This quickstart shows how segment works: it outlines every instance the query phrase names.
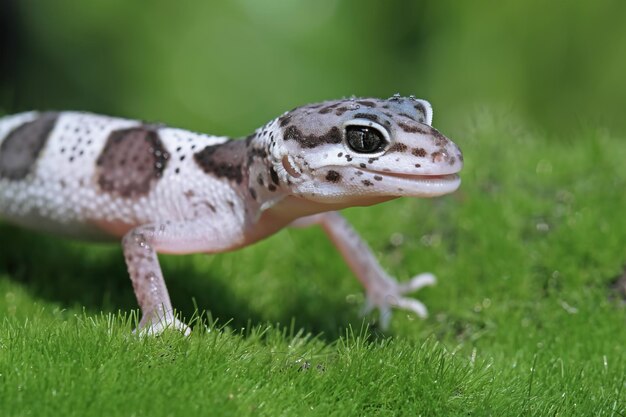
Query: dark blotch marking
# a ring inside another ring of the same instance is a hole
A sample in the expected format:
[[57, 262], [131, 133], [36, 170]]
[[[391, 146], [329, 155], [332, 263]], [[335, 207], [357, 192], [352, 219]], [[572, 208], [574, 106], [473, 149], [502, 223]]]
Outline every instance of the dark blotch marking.
[[342, 139], [341, 133], [338, 127], [334, 126], [327, 132], [323, 135], [320, 136], [310, 135], [305, 136], [298, 128], [292, 125], [287, 128], [284, 133], [284, 140], [293, 140], [299, 143], [304, 148], [313, 148], [325, 144], [334, 144], [341, 143]]
[[379, 118], [375, 115], [366, 113], [358, 113], [353, 116], [356, 118], [362, 118], [370, 120], [376, 122], [378, 122]]
[[421, 164], [415, 164], [416, 169], [417, 168], [420, 168], [421, 166]]
[[249, 188], [249, 192], [253, 199], [255, 200], [257, 199], [257, 195], [256, 191], [252, 188]]
[[264, 182], [262, 174], [258, 174], [257, 179], [257, 183], [262, 186], [264, 185]]
[[408, 148], [404, 143], [401, 143], [397, 142], [399, 143], [395, 143], [389, 148], [388, 152], [406, 152]]
[[366, 186], [372, 186], [374, 185], [371, 181], [367, 180], [363, 180], [362, 183]]
[[369, 158], [368, 161], [369, 164], [371, 164], [379, 159], [376, 157], [372, 157], [374, 158]]
[[373, 178], [377, 181], [382, 181], [383, 177], [378, 175], [375, 175]]
[[411, 125], [400, 122], [398, 122], [398, 126], [405, 132], [410, 133], [416, 133], [427, 134], [428, 132], [420, 126], [416, 125]]
[[272, 184], [269, 184], [268, 186], [268, 190], [272, 192], [276, 191], [276, 186]]
[[335, 104], [330, 105], [323, 108], [319, 110], [319, 113], [322, 114], [326, 114], [331, 112], [332, 110], [338, 106], [339, 106], [339, 103], [335, 103]]
[[376, 103], [375, 103], [371, 101], [360, 100], [356, 102], [359, 104], [367, 107], [374, 108], [376, 107]]
[[243, 181], [243, 163], [247, 155], [245, 142], [240, 140], [230, 140], [222, 144], [208, 146], [194, 155], [194, 159], [199, 166], [205, 173], [228, 179], [234, 181], [239, 184]]
[[[97, 181], [101, 191], [118, 194], [122, 197], [133, 197], [147, 194], [151, 190], [153, 183], [161, 177], [166, 167], [169, 154], [165, 149], [156, 130], [148, 126], [141, 126], [113, 131], [108, 137], [102, 152], [96, 160], [97, 170]], [[128, 163], [129, 159], [133, 163]]]
[[363, 174], [363, 172], [361, 171], [356, 171], [355, 175], [356, 174], [358, 176], [362, 176]]
[[414, 148], [411, 153], [415, 156], [420, 157], [425, 157], [427, 154], [426, 150], [423, 148]]
[[41, 114], [33, 121], [22, 124], [9, 133], [0, 147], [0, 178], [6, 178], [10, 180], [19, 180], [24, 178], [29, 174], [55, 125], [58, 118], [58, 113], [52, 112], [46, 112]]
[[449, 139], [447, 138], [442, 134], [438, 131], [434, 129], [430, 129], [433, 131], [431, 133], [433, 137], [436, 146], [443, 147], [444, 147], [449, 143]]
[[326, 180], [330, 182], [335, 183], [339, 182], [341, 180], [341, 176], [338, 172], [333, 170], [329, 170], [327, 173], [326, 178]]
[[343, 155], [342, 151], [341, 153], [340, 151], [337, 155], [337, 157], [342, 157]]
[[366, 168], [367, 165], [365, 163], [361, 163], [358, 165], [362, 168]]
[[416, 110], [422, 114], [424, 116], [426, 116], [426, 110], [422, 103], [418, 102], [414, 105], [415, 110]]
[[284, 127], [289, 124], [291, 120], [291, 116], [287, 116], [279, 118], [279, 123], [281, 127]]
[[348, 112], [348, 107], [343, 106], [336, 109], [335, 114], [338, 116], [342, 116], [347, 110]]

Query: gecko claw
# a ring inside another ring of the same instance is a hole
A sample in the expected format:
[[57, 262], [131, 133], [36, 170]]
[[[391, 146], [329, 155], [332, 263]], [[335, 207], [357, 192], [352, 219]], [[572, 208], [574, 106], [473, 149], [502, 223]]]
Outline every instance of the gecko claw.
[[407, 282], [399, 283], [391, 277], [385, 277], [385, 279], [380, 281], [383, 285], [368, 289], [366, 296], [367, 300], [362, 312], [363, 315], [370, 313], [375, 308], [379, 310], [379, 320], [381, 329], [384, 330], [388, 329], [392, 314], [392, 308], [406, 310], [414, 313], [422, 319], [428, 317], [428, 312], [426, 306], [421, 302], [413, 298], [404, 297], [405, 294], [412, 292], [427, 286], [431, 286], [436, 283], [436, 279], [433, 274], [428, 273], [424, 273], [415, 276]]

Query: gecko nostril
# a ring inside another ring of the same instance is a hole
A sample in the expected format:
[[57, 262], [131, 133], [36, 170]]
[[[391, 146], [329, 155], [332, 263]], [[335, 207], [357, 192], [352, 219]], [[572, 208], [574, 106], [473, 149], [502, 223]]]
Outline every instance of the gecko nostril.
[[440, 163], [445, 161], [449, 159], [449, 155], [448, 152], [442, 149], [431, 154], [433, 164], [434, 163]]

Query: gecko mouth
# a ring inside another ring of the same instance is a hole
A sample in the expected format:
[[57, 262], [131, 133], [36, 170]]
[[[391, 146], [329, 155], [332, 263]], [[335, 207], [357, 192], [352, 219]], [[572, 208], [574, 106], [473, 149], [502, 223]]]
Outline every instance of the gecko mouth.
[[364, 170], [363, 171], [374, 176], [374, 179], [380, 179], [377, 182], [394, 192], [394, 194], [406, 196], [421, 196], [426, 197], [433, 196], [437, 196], [453, 192], [460, 186], [461, 180], [457, 173], [433, 175], [399, 173]]

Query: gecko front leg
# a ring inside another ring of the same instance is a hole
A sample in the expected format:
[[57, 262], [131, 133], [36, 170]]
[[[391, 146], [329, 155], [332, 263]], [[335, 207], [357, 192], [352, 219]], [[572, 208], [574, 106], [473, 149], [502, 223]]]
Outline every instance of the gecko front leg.
[[204, 219], [197, 219], [189, 222], [168, 222], [144, 225], [134, 228], [124, 236], [122, 243], [125, 258], [135, 294], [142, 313], [142, 317], [136, 330], [142, 333], [151, 334], [159, 334], [167, 328], [177, 329], [187, 336], [190, 332], [190, 328], [175, 317], [169, 295], [158, 259], [157, 253], [191, 253], [204, 252], [213, 253], [226, 250], [233, 246], [237, 245], [242, 235], [236, 232], [234, 227], [231, 232], [219, 231], [213, 225], [217, 222]]
[[187, 336], [190, 332], [190, 328], [175, 317], [155, 248], [156, 238], [156, 227], [152, 225], [148, 225], [135, 228], [125, 235], [122, 242], [125, 259], [136, 297], [142, 313], [142, 317], [136, 330], [148, 334], [159, 334], [168, 327], [179, 330]]
[[380, 309], [380, 322], [382, 330], [388, 328], [391, 317], [391, 308], [398, 308], [411, 311], [423, 318], [427, 316], [427, 310], [423, 303], [415, 299], [406, 297], [405, 294], [415, 291], [425, 286], [433, 285], [436, 281], [434, 275], [429, 273], [424, 273], [417, 275], [407, 282], [400, 283], [386, 273], [380, 265], [369, 247], [360, 237], [343, 216], [336, 212], [326, 212], [302, 218], [295, 221], [291, 225], [297, 227], [306, 227], [312, 225], [320, 225], [340, 252], [348, 265], [364, 287], [366, 291], [366, 305], [364, 309], [365, 314], [375, 308]]

